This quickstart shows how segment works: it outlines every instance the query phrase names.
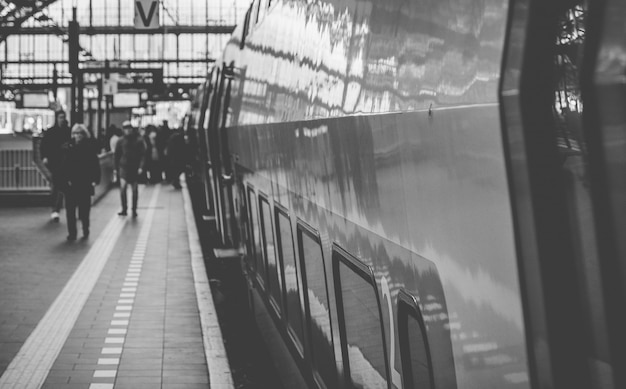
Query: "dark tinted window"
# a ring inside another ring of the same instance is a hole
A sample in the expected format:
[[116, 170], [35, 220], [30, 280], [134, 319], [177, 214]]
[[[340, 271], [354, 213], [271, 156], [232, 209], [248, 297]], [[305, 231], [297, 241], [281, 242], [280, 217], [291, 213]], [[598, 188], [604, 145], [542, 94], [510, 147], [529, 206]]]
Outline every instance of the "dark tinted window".
[[277, 211], [276, 216], [279, 254], [284, 265], [284, 273], [286, 296], [286, 312], [288, 327], [292, 336], [296, 339], [298, 347], [302, 350], [303, 331], [302, 314], [299, 295], [300, 291], [300, 286], [297, 271], [295, 254], [290, 221], [286, 215]]
[[431, 360], [425, 330], [424, 322], [418, 305], [415, 298], [404, 291], [400, 291], [398, 302], [398, 323], [399, 339], [403, 373], [403, 380], [405, 389], [434, 389]]
[[257, 201], [253, 191], [248, 191], [250, 210], [250, 222], [252, 237], [252, 245], [254, 253], [256, 270], [258, 275], [257, 279], [263, 284], [266, 278], [265, 263], [264, 265], [261, 243], [257, 206]]
[[336, 371], [329, 305], [323, 256], [319, 238], [299, 225], [298, 232], [299, 251], [303, 270], [305, 286], [305, 296], [309, 321], [308, 325], [314, 374], [317, 374], [316, 379], [321, 379], [327, 388], [333, 388], [337, 386]]
[[346, 253], [333, 251], [333, 263], [335, 271], [341, 332], [343, 337], [342, 342], [342, 350], [344, 357], [344, 367], [347, 371], [350, 388], [387, 388], [386, 357], [379, 302], [372, 273], [368, 267], [360, 264]]
[[279, 312], [282, 311], [282, 287], [280, 279], [280, 275], [275, 253], [275, 247], [271, 213], [269, 205], [266, 199], [261, 198], [261, 217], [263, 229], [264, 246], [268, 269], [268, 280], [271, 299]]
[[[576, 262], [582, 293], [582, 317], [589, 336], [584, 336], [581, 340], [585, 345], [584, 349], [589, 353], [588, 358], [598, 364], [603, 364], [609, 357], [604, 318], [605, 303], [601, 288], [589, 286], [601, 284], [601, 278], [598, 254], [598, 242], [593, 221], [595, 217], [591, 194], [593, 182], [590, 177], [588, 148], [583, 135], [583, 120], [584, 108], [581, 96], [580, 76], [583, 48], [586, 38], [586, 28], [588, 8], [588, 1], [562, 1], [562, 10], [558, 22], [558, 34], [554, 62], [555, 66], [554, 93], [555, 97], [553, 109], [555, 137], [560, 156], [561, 166], [561, 182], [565, 191], [565, 196], [562, 200], [568, 208], [571, 241], [575, 257], [567, 259]], [[603, 371], [594, 374], [605, 375]], [[596, 127], [588, 130], [597, 131]]]
[[254, 267], [254, 251], [252, 247], [253, 243], [250, 239], [251, 233], [251, 225], [249, 207], [249, 199], [246, 193], [252, 189], [247, 189], [243, 185], [239, 185], [240, 194], [241, 200], [241, 208], [239, 212], [242, 216], [242, 241], [246, 244], [245, 248], [246, 252], [244, 256], [246, 267], [250, 272]]

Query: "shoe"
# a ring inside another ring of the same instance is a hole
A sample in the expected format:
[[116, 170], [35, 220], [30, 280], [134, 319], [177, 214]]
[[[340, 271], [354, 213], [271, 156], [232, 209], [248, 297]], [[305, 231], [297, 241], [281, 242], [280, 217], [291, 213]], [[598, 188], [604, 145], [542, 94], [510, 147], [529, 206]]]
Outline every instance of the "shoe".
[[76, 235], [68, 235], [66, 239], [68, 241], [75, 241], [77, 239]]
[[119, 214], [117, 215], [121, 216], [125, 216], [127, 215], [127, 211], [125, 210], [123, 210], [117, 213]]
[[51, 213], [51, 220], [55, 222], [59, 222], [60, 217], [59, 212], [54, 211], [54, 212]]
[[90, 231], [87, 229], [85, 230], [83, 230], [83, 234], [82, 239], [84, 240], [88, 239], [89, 235], [90, 235]]
[[178, 183], [174, 184], [173, 183], [173, 187], [176, 189], [180, 189], [183, 187]]
[[132, 212], [132, 217], [135, 218], [138, 216], [137, 212], [135, 211]]

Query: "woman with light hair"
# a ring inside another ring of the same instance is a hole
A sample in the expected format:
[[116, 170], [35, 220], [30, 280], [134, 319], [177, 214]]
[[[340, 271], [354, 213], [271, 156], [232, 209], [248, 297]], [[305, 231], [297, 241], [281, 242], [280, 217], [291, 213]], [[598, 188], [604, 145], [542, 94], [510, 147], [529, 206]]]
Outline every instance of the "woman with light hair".
[[73, 126], [71, 132], [71, 140], [64, 145], [63, 173], [66, 199], [66, 209], [68, 233], [67, 240], [71, 241], [76, 240], [77, 234], [76, 209], [81, 221], [84, 239], [88, 238], [90, 231], [90, 219], [91, 197], [94, 193], [94, 187], [100, 182], [100, 166], [96, 148], [90, 138], [91, 134], [83, 124], [78, 123]]

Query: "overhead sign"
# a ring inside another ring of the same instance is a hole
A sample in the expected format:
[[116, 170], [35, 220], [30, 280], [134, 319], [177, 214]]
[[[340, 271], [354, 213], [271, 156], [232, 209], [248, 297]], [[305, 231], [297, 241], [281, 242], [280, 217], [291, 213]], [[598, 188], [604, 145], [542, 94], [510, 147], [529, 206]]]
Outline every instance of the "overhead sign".
[[103, 79], [102, 91], [103, 95], [115, 95], [118, 91], [118, 83], [116, 80], [108, 79]]
[[132, 108], [140, 106], [140, 94], [137, 92], [124, 92], [113, 95], [113, 106], [116, 108]]
[[135, 2], [134, 25], [136, 29], [152, 29], [159, 28], [159, 7], [158, 0], [136, 0]]
[[24, 93], [22, 97], [22, 102], [23, 108], [49, 108], [50, 104], [49, 96], [47, 92], [42, 92], [40, 93]]

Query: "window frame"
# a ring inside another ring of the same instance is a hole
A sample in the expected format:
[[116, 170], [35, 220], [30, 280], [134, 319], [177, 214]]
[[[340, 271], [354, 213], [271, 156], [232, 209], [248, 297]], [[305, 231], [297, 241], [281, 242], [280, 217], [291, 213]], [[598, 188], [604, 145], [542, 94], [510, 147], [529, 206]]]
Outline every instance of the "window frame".
[[[315, 362], [311, 314], [308, 293], [307, 271], [304, 254], [303, 236], [306, 235], [316, 243], [319, 249], [322, 260], [322, 266], [325, 278], [324, 283], [326, 294], [326, 303], [328, 307], [328, 317], [329, 321], [331, 341], [331, 349], [334, 350], [335, 344], [334, 335], [332, 329], [332, 319], [329, 290], [328, 289], [328, 275], [326, 269], [322, 244], [319, 232], [307, 223], [301, 219], [297, 217], [296, 234], [298, 257], [301, 270], [300, 280], [302, 281], [302, 292], [304, 299], [304, 331], [307, 345], [306, 349], [313, 379], [317, 386], [321, 388], [327, 388], [326, 384]], [[333, 350], [333, 362], [335, 366], [335, 379], [339, 382], [339, 376], [336, 367], [337, 364], [336, 357]]]
[[[280, 265], [276, 251], [276, 234], [274, 231], [274, 224], [272, 218], [272, 208], [270, 204], [268, 195], [261, 191], [259, 191], [258, 200], [258, 209], [260, 226], [262, 226], [261, 230], [262, 248], [266, 273], [266, 280], [268, 300], [278, 318], [281, 319], [283, 315], [283, 287], [284, 283], [281, 277], [282, 269], [279, 269]], [[278, 273], [277, 274], [278, 285], [274, 286], [271, 277], [270, 272], [266, 232], [265, 225], [265, 218], [262, 207], [264, 202], [267, 206], [269, 222], [273, 240], [274, 248], [274, 256]], [[277, 287], [280, 301], [276, 301], [272, 292], [274, 287]]]
[[415, 320], [419, 326], [422, 334], [422, 340], [424, 344], [430, 378], [430, 389], [435, 389], [433, 363], [425, 323], [418, 303], [417, 298], [404, 289], [400, 289], [397, 299], [398, 336], [402, 371], [402, 377], [403, 387], [410, 388], [414, 387], [412, 370], [409, 331], [409, 319], [411, 318]]
[[[247, 194], [248, 205], [249, 205], [248, 209], [250, 224], [250, 233], [251, 251], [255, 259], [252, 262], [252, 268], [255, 274], [254, 278], [261, 291], [266, 292], [266, 286], [265, 281], [263, 275], [259, 271], [258, 264], [257, 260], [258, 260], [257, 254], [261, 254], [261, 261], [264, 263], [263, 253], [257, 253], [257, 249], [254, 234], [254, 221], [252, 213], [253, 211], [251, 205], [254, 200], [256, 212], [257, 222], [260, 221], [259, 214], [258, 206], [259, 202], [257, 194], [252, 185], [249, 184]], [[259, 231], [259, 237], [261, 237], [261, 231]], [[259, 244], [263, 244], [260, 241]]]
[[289, 320], [291, 316], [287, 299], [287, 288], [283, 287], [283, 296], [284, 316], [286, 331], [291, 341], [298, 353], [301, 359], [304, 359], [304, 345], [306, 334], [305, 313], [303, 310], [301, 273], [298, 268], [298, 258], [296, 255], [297, 248], [294, 241], [291, 219], [287, 208], [276, 202], [274, 204], [274, 225], [277, 232], [275, 236], [276, 238], [277, 254], [281, 267], [281, 275], [283, 286], [286, 285], [285, 268], [285, 263], [284, 254], [282, 248], [283, 238], [282, 234], [278, 233], [280, 224], [279, 218], [281, 214], [287, 221], [290, 233], [288, 238], [291, 240], [291, 245], [294, 262], [299, 306], [300, 312], [301, 332], [304, 339], [300, 339], [296, 332], [291, 326]]
[[332, 264], [334, 277], [333, 278], [335, 289], [339, 331], [340, 335], [340, 343], [342, 355], [345, 386], [349, 389], [353, 387], [350, 370], [346, 327], [340, 270], [341, 263], [346, 266], [372, 287], [375, 295], [379, 318], [379, 323], [381, 331], [383, 352], [384, 354], [386, 381], [387, 385], [389, 386], [391, 376], [390, 371], [385, 330], [380, 295], [372, 267], [364, 263], [337, 244], [333, 243], [331, 260]]

